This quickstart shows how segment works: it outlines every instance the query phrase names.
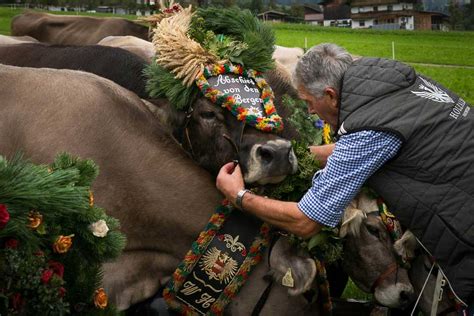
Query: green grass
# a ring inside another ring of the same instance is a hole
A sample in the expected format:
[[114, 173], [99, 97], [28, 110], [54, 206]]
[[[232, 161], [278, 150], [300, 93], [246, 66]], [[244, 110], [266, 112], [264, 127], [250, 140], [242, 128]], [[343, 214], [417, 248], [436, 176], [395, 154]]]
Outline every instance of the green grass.
[[365, 56], [392, 58], [392, 41], [395, 46], [395, 58], [400, 61], [409, 62], [474, 66], [474, 32], [442, 32], [420, 31], [391, 31], [369, 30], [357, 30], [338, 28], [320, 27], [308, 25], [273, 24], [277, 39], [277, 44], [284, 46], [297, 47], [304, 47], [305, 37], [307, 41], [307, 47], [326, 42], [334, 43], [344, 47], [353, 54]]

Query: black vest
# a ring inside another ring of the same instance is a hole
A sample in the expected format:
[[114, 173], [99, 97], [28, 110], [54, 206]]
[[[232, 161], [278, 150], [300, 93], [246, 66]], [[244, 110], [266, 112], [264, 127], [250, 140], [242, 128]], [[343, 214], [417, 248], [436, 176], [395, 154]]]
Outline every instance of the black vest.
[[425, 77], [416, 74], [412, 67], [395, 61], [371, 58], [363, 58], [351, 65], [345, 74], [342, 82], [339, 121], [339, 135], [360, 130], [376, 130], [387, 131], [397, 134], [403, 141], [401, 149], [397, 156], [388, 162], [369, 179], [368, 184], [382, 196], [390, 209], [399, 219], [403, 225], [411, 230], [431, 253], [443, 269], [455, 293], [466, 303], [474, 303], [474, 110], [459, 97], [440, 85]]

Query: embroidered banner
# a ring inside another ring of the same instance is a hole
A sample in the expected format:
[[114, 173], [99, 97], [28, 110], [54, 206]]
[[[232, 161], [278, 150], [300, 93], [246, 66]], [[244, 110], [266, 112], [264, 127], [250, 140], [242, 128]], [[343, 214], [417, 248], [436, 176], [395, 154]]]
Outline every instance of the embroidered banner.
[[193, 244], [191, 249], [185, 257], [184, 261], [179, 265], [163, 294], [170, 308], [184, 315], [221, 315], [225, 307], [229, 302], [231, 298], [235, 296], [247, 278], [250, 271], [261, 259], [261, 253], [268, 244], [269, 236], [269, 226], [256, 218], [238, 211], [233, 212], [233, 207], [229, 205], [223, 205], [218, 207], [205, 229]]

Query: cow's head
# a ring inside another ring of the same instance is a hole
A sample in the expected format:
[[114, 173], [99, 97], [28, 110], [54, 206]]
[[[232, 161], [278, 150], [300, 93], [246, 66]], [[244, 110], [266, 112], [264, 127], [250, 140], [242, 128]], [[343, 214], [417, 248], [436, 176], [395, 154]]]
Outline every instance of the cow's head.
[[383, 305], [395, 308], [404, 308], [414, 299], [414, 291], [407, 274], [407, 270], [398, 265], [398, 256], [403, 254], [402, 245], [406, 240], [405, 235], [395, 247], [390, 235], [379, 214], [377, 205], [375, 200], [369, 198], [361, 193], [346, 209], [343, 217], [343, 221], [339, 235], [344, 238], [344, 258], [343, 262], [344, 268], [351, 278], [360, 289], [366, 292], [373, 292], [376, 300]]
[[[226, 308], [225, 315], [251, 315], [257, 305], [261, 304], [259, 315], [318, 315], [318, 306], [312, 302], [312, 299], [303, 295], [312, 285], [317, 272], [315, 262], [305, 253], [299, 253], [295, 246], [291, 246], [288, 237], [281, 236], [270, 250], [270, 256], [268, 256], [268, 248], [264, 256], [262, 261], [255, 269], [239, 293]], [[290, 271], [292, 278], [294, 282], [292, 287], [282, 285], [282, 278]], [[261, 299], [264, 295], [265, 290], [269, 293], [266, 300]], [[273, 282], [270, 289], [268, 290], [270, 282]]]
[[279, 114], [283, 117], [285, 124], [284, 135], [279, 135], [260, 131], [239, 121], [227, 110], [212, 103], [207, 99], [203, 97], [198, 98], [187, 111], [178, 111], [165, 100], [153, 100], [152, 104], [147, 104], [164, 125], [168, 126], [170, 130], [175, 137], [198, 164], [212, 173], [217, 174], [221, 166], [232, 160], [237, 159], [242, 169], [246, 183], [264, 184], [280, 182], [287, 175], [295, 172], [297, 167], [297, 160], [289, 140], [282, 137], [293, 137], [297, 135], [295, 131], [286, 121], [288, 110], [281, 105], [281, 95], [287, 92], [290, 85], [282, 82], [285, 80], [272, 73], [269, 83], [272, 87], [276, 86], [282, 93], [275, 92], [275, 105]]

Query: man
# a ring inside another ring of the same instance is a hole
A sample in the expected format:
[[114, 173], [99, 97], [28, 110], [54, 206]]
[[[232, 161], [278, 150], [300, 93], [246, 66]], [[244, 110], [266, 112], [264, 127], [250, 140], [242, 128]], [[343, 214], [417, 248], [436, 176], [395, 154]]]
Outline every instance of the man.
[[321, 44], [310, 49], [299, 61], [295, 70], [295, 82], [302, 99], [307, 101], [309, 113], [316, 113], [338, 132], [338, 140], [335, 145], [311, 147], [311, 151], [320, 159], [327, 162], [326, 167], [315, 175], [312, 186], [299, 202], [286, 202], [264, 198], [244, 190], [244, 184], [239, 166], [230, 163], [223, 166], [217, 178], [217, 188], [238, 207], [259, 217], [265, 221], [302, 237], [308, 237], [318, 233], [323, 226], [336, 226], [340, 220], [344, 209], [365, 182], [381, 195], [390, 209], [405, 227], [409, 228], [440, 265], [456, 295], [465, 303], [473, 304], [474, 298], [474, 111], [460, 98], [431, 80], [416, 74], [413, 68], [396, 61], [374, 58], [362, 58], [354, 61], [345, 50], [333, 44]]

